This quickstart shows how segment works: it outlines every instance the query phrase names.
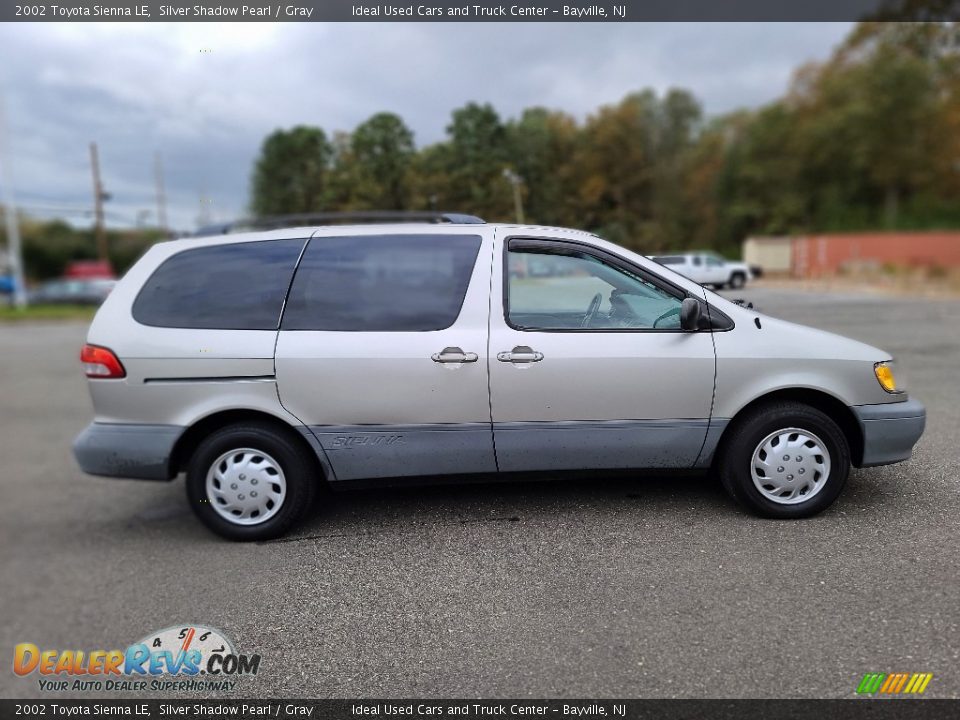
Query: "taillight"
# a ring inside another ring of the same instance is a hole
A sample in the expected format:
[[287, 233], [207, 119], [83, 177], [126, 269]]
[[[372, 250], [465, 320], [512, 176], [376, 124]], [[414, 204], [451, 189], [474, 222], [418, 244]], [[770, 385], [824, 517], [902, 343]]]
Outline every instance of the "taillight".
[[87, 378], [106, 379], [118, 379], [126, 376], [125, 370], [121, 362], [110, 349], [94, 345], [87, 344], [81, 349], [80, 358]]

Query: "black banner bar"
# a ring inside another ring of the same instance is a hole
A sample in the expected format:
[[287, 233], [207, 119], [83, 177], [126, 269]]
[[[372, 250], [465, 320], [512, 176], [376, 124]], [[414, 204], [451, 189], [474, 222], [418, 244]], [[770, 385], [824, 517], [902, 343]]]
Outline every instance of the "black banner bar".
[[960, 19], [960, 3], [956, 0], [597, 0], [462, 0], [399, 0], [392, 2], [373, 0], [251, 0], [245, 2], [172, 0], [64, 0], [56, 2], [0, 2], [0, 22], [97, 22], [112, 21], [167, 22], [176, 21], [203, 22], [638, 22], [665, 21], [853, 21], [862, 20], [911, 21]]
[[495, 720], [535, 720], [545, 718], [560, 720], [735, 720], [746, 717], [767, 720], [842, 718], [846, 720], [928, 720], [960, 716], [960, 700], [891, 698], [882, 699], [818, 700], [528, 700], [295, 700], [273, 699], [229, 700], [90, 700], [0, 700], [0, 718], [70, 718], [94, 716], [102, 717], [163, 718], [268, 718], [305, 720]]

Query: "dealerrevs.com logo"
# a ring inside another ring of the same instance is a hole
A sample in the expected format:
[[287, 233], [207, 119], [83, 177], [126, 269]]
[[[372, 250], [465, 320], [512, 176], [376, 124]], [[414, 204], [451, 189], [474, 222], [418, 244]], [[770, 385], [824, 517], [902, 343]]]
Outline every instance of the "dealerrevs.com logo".
[[116, 691], [120, 692], [159, 691], [230, 691], [236, 686], [238, 676], [257, 675], [262, 656], [237, 653], [233, 644], [221, 631], [196, 623], [166, 628], [150, 634], [123, 650], [42, 649], [33, 643], [19, 643], [14, 648], [13, 671], [19, 677], [36, 676], [40, 691]]

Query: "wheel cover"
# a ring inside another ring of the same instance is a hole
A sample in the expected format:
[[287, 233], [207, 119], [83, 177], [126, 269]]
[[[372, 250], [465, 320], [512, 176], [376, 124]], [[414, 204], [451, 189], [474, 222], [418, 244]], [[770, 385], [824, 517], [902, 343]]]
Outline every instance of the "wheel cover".
[[754, 485], [764, 498], [778, 504], [791, 505], [806, 502], [823, 490], [830, 475], [831, 459], [824, 442], [815, 434], [807, 430], [791, 427], [772, 432], [757, 445], [751, 460], [751, 475]]
[[287, 486], [283, 470], [277, 461], [268, 454], [260, 450], [249, 448], [239, 448], [224, 453], [211, 464], [206, 477], [206, 492], [209, 503], [218, 515], [232, 524], [249, 526], [263, 523], [275, 515], [281, 508], [286, 496]]

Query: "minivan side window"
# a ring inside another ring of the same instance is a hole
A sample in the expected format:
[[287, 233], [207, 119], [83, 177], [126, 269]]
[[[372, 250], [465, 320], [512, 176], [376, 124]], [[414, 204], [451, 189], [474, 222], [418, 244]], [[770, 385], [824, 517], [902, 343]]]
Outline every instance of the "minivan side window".
[[460, 313], [481, 245], [480, 235], [401, 234], [342, 237], [320, 237], [312, 239], [297, 270], [284, 312], [281, 330], [395, 332], [441, 331], [453, 325]]
[[508, 268], [507, 323], [516, 329], [555, 331], [586, 330], [679, 329], [681, 300], [639, 276], [609, 264], [589, 254], [576, 251], [554, 251], [535, 249], [510, 249], [507, 254]]
[[284, 239], [215, 245], [186, 250], [171, 256], [158, 267], [144, 285], [133, 304], [132, 315], [137, 322], [148, 326], [192, 329], [277, 330], [283, 303], [296, 264], [305, 243], [305, 239]]

